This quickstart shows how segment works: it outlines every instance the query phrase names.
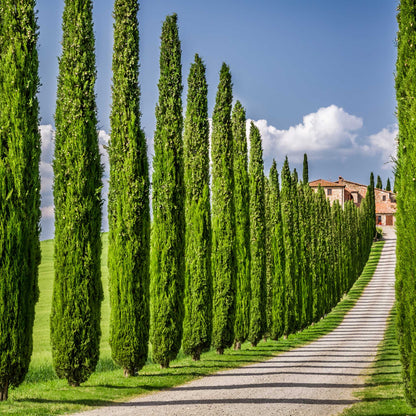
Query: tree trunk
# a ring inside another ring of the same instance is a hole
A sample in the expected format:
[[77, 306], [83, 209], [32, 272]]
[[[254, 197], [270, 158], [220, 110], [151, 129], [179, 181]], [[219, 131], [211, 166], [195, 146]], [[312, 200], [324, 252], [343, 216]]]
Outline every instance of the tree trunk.
[[8, 400], [8, 394], [9, 382], [7, 381], [4, 383], [6, 384], [0, 385], [0, 401], [4, 401]]
[[77, 381], [70, 381], [68, 382], [71, 387], [79, 387], [80, 385], [81, 384]]
[[222, 348], [217, 348], [217, 354], [222, 355], [224, 354], [224, 349]]
[[137, 372], [133, 369], [125, 368], [124, 367], [123, 372], [124, 377], [129, 378], [127, 377], [132, 377], [136, 376]]
[[161, 368], [164, 369], [169, 368], [169, 360], [164, 361], [166, 362], [161, 363]]
[[241, 344], [240, 342], [236, 340], [234, 345], [234, 349], [236, 350], [240, 350], [241, 348]]

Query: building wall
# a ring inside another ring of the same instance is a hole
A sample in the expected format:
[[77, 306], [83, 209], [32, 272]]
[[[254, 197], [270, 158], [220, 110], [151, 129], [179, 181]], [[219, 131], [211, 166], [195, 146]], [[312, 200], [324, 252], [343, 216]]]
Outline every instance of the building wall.
[[[330, 201], [331, 205], [332, 205], [335, 200], [338, 200], [341, 206], [343, 206], [344, 198], [344, 188], [342, 187], [334, 187], [336, 188], [328, 187], [322, 187], [324, 190], [326, 198]], [[312, 189], [316, 192], [318, 191], [318, 187], [312, 187]], [[332, 195], [328, 195], [328, 189], [332, 190]]]

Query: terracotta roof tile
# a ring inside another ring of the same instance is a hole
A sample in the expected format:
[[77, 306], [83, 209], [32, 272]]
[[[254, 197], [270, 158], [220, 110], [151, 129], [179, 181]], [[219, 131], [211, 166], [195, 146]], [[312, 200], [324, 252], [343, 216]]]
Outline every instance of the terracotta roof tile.
[[376, 214], [395, 214], [396, 212], [396, 204], [388, 202], [382, 202], [380, 203], [376, 203]]
[[325, 180], [321, 179], [317, 179], [319, 180], [316, 180], [308, 183], [312, 187], [317, 187], [320, 185], [323, 187], [339, 187], [344, 188], [345, 186], [346, 185], [341, 185], [338, 183]]

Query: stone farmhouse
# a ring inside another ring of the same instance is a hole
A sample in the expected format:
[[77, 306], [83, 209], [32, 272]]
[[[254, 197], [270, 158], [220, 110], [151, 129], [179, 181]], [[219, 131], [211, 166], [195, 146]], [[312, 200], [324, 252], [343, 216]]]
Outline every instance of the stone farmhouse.
[[[320, 186], [324, 189], [326, 197], [330, 200], [331, 204], [337, 199], [343, 208], [345, 202], [352, 200], [359, 207], [367, 192], [367, 186], [361, 184], [346, 180], [340, 176], [338, 180], [334, 182], [321, 179], [316, 180], [309, 183], [310, 187], [316, 192]], [[376, 216], [376, 221], [377, 225], [384, 225], [391, 226], [395, 224], [396, 201], [396, 196], [393, 192], [375, 188]]]

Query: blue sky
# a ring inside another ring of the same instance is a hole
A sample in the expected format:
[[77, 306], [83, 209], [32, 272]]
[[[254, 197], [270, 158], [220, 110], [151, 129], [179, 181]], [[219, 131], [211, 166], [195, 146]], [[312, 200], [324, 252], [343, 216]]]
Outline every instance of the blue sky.
[[[301, 157], [306, 150], [310, 160], [310, 178], [337, 179], [339, 175], [366, 184], [371, 170], [385, 181], [393, 176], [391, 165], [386, 165], [394, 151], [394, 139], [396, 131], [394, 76], [396, 53], [395, 47], [397, 2], [389, 0], [293, 0], [253, 1], [239, 0], [217, 1], [154, 0], [142, 2], [139, 14], [140, 28], [140, 72], [142, 121], [151, 154], [155, 120], [154, 111], [158, 93], [160, 29], [166, 15], [177, 12], [183, 56], [184, 104], [186, 96], [186, 80], [195, 52], [203, 58], [207, 66], [210, 115], [213, 109], [220, 66], [224, 61], [230, 66], [233, 78], [235, 100], [240, 100], [246, 109], [248, 118], [255, 121], [262, 133], [266, 171], [275, 157], [280, 167], [287, 153], [292, 167], [300, 168]], [[53, 152], [52, 134], [49, 125], [53, 127], [61, 33], [62, 0], [38, 0], [38, 21], [40, 28], [39, 50], [41, 86], [39, 95], [44, 148], [42, 171], [43, 238], [51, 238], [51, 172], [50, 163]], [[108, 140], [111, 97], [112, 13], [113, 0], [94, 1], [94, 16], [98, 77], [96, 87], [100, 137], [103, 145]]]

